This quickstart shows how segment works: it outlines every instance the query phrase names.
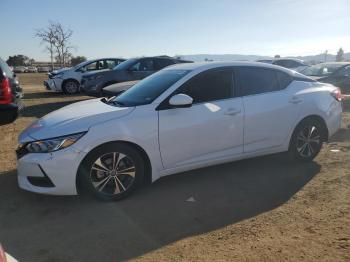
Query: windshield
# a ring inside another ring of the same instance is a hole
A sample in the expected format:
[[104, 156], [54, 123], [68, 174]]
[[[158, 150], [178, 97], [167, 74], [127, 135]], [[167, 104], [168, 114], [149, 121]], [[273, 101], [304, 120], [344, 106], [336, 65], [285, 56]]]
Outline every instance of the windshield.
[[329, 75], [342, 66], [344, 65], [342, 64], [318, 64], [320, 65], [315, 65], [307, 68], [300, 73], [304, 73], [302, 74], [309, 76], [325, 76]]
[[154, 100], [171, 86], [186, 75], [190, 70], [162, 70], [146, 78], [138, 83], [128, 90], [117, 97], [110, 100], [110, 102], [118, 104], [122, 106], [128, 107], [133, 106], [143, 105], [152, 103]]
[[137, 61], [137, 59], [129, 59], [119, 64], [112, 69], [114, 70], [125, 70], [127, 69]]

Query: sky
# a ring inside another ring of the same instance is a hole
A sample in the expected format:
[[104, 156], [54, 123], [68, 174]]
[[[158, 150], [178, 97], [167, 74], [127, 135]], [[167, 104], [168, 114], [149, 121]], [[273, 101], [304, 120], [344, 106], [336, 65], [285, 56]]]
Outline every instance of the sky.
[[74, 31], [71, 42], [74, 47], [73, 55], [83, 55], [90, 59], [101, 57], [122, 57], [127, 58], [137, 56], [207, 54], [239, 54], [272, 56], [278, 54], [282, 56], [310, 55], [319, 54], [325, 51], [335, 54], [341, 46], [345, 52], [350, 52], [350, 0], [200, 0], [53, 0], [0, 0], [1, 17], [2, 25], [0, 29], [0, 57], [7, 59], [9, 55], [24, 54], [38, 61], [48, 61], [49, 57], [39, 39], [34, 38], [34, 30], [48, 25], [49, 21], [59, 22]]

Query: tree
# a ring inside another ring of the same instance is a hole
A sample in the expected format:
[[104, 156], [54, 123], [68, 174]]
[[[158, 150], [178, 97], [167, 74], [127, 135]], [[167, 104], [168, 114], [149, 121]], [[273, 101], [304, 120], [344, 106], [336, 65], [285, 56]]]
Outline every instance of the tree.
[[72, 57], [71, 60], [71, 65], [74, 66], [82, 62], [87, 61], [87, 58], [84, 56], [75, 56], [77, 57]]
[[343, 61], [344, 59], [344, 52], [342, 48], [340, 48], [337, 53], [336, 57], [336, 61], [339, 62]]
[[275, 55], [274, 58], [277, 59], [281, 58], [281, 56], [279, 55]]
[[15, 55], [13, 56], [9, 56], [8, 60], [6, 61], [9, 66], [24, 66], [30, 63], [30, 58], [24, 55]]
[[53, 62], [55, 51], [55, 47], [56, 45], [54, 24], [53, 22], [49, 22], [49, 26], [46, 28], [36, 29], [35, 36], [41, 40], [41, 43], [45, 43], [46, 45], [44, 50], [50, 54], [51, 70], [53, 70], [54, 66], [54, 60]]
[[57, 22], [49, 22], [48, 28], [42, 28], [36, 30], [35, 36], [41, 39], [42, 43], [46, 43], [46, 49], [50, 54], [52, 68], [53, 66], [53, 59], [56, 54], [56, 59], [61, 67], [65, 67], [66, 64], [72, 56], [70, 51], [74, 48], [71, 45], [70, 41], [74, 31], [69, 28], [65, 28], [61, 23]]

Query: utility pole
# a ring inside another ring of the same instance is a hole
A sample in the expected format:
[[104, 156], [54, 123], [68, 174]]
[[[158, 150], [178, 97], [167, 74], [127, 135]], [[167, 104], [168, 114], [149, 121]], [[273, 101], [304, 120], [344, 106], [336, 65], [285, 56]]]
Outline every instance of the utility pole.
[[328, 62], [327, 61], [328, 50], [326, 50], [324, 54], [324, 62]]

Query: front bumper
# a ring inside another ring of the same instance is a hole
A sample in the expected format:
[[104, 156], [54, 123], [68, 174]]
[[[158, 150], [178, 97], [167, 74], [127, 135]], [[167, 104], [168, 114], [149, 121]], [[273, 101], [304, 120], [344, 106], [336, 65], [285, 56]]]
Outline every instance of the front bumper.
[[37, 193], [56, 195], [77, 195], [76, 178], [79, 166], [86, 154], [86, 153], [80, 151], [71, 146], [71, 147], [51, 153], [29, 153], [19, 157], [17, 161], [17, 171], [19, 187], [25, 190]]
[[43, 83], [45, 88], [48, 90], [54, 91], [57, 92], [61, 92], [62, 90], [62, 84], [63, 80], [59, 78], [52, 78], [54, 79], [49, 79], [44, 81]]

